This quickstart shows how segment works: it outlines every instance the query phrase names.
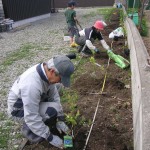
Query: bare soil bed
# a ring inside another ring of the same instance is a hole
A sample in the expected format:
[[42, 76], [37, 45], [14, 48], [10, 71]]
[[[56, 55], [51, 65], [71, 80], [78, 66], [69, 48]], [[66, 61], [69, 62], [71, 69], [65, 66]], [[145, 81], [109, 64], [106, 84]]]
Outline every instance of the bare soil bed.
[[149, 55], [150, 57], [150, 37], [142, 37], [143, 41]]
[[[92, 63], [89, 60], [84, 63], [80, 64], [78, 68], [75, 73], [75, 78], [70, 89], [77, 92], [79, 96], [79, 99], [77, 103], [77, 109], [81, 112], [79, 113], [87, 119], [85, 120], [92, 120], [94, 115], [98, 100], [100, 101], [95, 121], [93, 127], [86, 150], [133, 150], [133, 138], [132, 115], [131, 88], [130, 87], [131, 81], [131, 77], [130, 68], [124, 69], [124, 70], [115, 65], [115, 64], [111, 59], [107, 72], [107, 76], [105, 85], [104, 90], [105, 94], [92, 94], [95, 93], [99, 93], [102, 87], [108, 61], [108, 57], [106, 52], [101, 52], [101, 55], [95, 55], [95, 59], [98, 64], [103, 65], [104, 70], [100, 69], [97, 65], [95, 70]], [[73, 150], [82, 150], [84, 147], [90, 127], [90, 126], [75, 126], [74, 131], [75, 138], [74, 139], [74, 144], [73, 148], [67, 148]], [[111, 21], [109, 22], [105, 32], [103, 32], [103, 36], [109, 45], [111, 45], [111, 41], [108, 37], [108, 34], [119, 26], [119, 17], [117, 12], [112, 14]], [[128, 57], [124, 54], [123, 47], [125, 42], [125, 38], [120, 38], [118, 41], [114, 41], [112, 45], [114, 53], [121, 55], [128, 59]], [[36, 145], [29, 145], [24, 148], [26, 150], [44, 150], [55, 150], [57, 149], [48, 144], [49, 143], [45, 141], [41, 143]], [[67, 106], [69, 105], [64, 103], [64, 111], [67, 112]], [[77, 72], [82, 69], [82, 73]], [[103, 49], [100, 46], [99, 49]], [[87, 57], [82, 59], [88, 59]]]

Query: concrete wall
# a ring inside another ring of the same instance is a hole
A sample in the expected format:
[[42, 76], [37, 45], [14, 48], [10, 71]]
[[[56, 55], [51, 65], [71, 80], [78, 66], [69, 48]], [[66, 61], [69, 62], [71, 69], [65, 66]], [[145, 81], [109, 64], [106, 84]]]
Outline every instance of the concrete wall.
[[131, 76], [132, 84], [132, 99], [133, 117], [133, 121], [134, 141], [134, 150], [150, 150], [150, 67], [149, 60], [150, 58], [146, 48], [140, 35], [136, 27], [131, 19], [127, 18], [125, 20], [125, 25], [127, 32], [128, 48], [129, 46], [130, 52], [130, 58], [131, 66], [132, 78]]

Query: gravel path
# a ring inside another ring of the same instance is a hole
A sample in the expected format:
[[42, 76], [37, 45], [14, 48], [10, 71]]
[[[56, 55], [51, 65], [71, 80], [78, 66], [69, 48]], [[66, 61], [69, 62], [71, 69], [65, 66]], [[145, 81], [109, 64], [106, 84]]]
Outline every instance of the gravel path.
[[[54, 55], [61, 54], [66, 54], [70, 52], [69, 43], [63, 41], [63, 34], [66, 23], [65, 22], [64, 14], [64, 10], [59, 10], [59, 13], [51, 14], [51, 17], [46, 19], [35, 22], [31, 24], [23, 29], [4, 33], [1, 33], [2, 39], [0, 39], [0, 74], [1, 78], [0, 83], [0, 104], [1, 114], [2, 112], [6, 113], [7, 109], [7, 95], [10, 87], [17, 77], [19, 75], [27, 69], [33, 65], [43, 61], [46, 61]], [[76, 9], [77, 13], [77, 16], [83, 27], [88, 27], [92, 25], [97, 19], [101, 19], [101, 16], [95, 14], [97, 8], [88, 8], [84, 9]], [[8, 147], [5, 149], [17, 149], [20, 141], [22, 137], [18, 138], [14, 135], [19, 134], [20, 128], [18, 124], [11, 123], [11, 132], [7, 133], [10, 138], [10, 141], [8, 141]], [[7, 118], [3, 118], [3, 121], [1, 121], [0, 126], [5, 125]], [[24, 57], [20, 57], [15, 59], [15, 56], [19, 54], [19, 53], [23, 53]], [[25, 54], [23, 52], [29, 49]]]

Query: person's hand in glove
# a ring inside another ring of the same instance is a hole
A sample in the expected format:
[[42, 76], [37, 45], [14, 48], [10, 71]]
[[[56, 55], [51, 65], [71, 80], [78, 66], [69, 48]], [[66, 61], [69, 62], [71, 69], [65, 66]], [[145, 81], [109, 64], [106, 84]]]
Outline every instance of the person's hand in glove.
[[66, 134], [70, 134], [71, 132], [67, 125], [62, 121], [58, 121], [56, 124], [56, 126], [57, 130], [61, 133], [60, 134], [63, 132]]
[[100, 54], [100, 50], [96, 48], [94, 50], [96, 54]]
[[112, 49], [108, 49], [107, 52], [107, 53], [112, 52]]
[[63, 146], [63, 140], [57, 136], [55, 135], [51, 135], [48, 139], [49, 143], [54, 146], [58, 148], [63, 149], [64, 144]]

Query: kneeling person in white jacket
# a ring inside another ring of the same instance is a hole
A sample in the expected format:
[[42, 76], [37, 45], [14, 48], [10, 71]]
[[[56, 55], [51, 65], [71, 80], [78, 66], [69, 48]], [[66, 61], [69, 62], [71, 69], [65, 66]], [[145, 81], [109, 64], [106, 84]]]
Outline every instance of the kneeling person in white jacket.
[[8, 100], [8, 113], [9, 117], [19, 122], [23, 123], [22, 133], [27, 139], [33, 143], [38, 143], [44, 139], [48, 140], [50, 144], [59, 148], [63, 149], [63, 140], [57, 136], [52, 134], [49, 129], [48, 124], [52, 122], [56, 122], [56, 127], [58, 131], [62, 131], [67, 134], [70, 132], [69, 128], [64, 122], [64, 115], [62, 107], [60, 101], [60, 97], [55, 83], [62, 83], [65, 87], [69, 87], [70, 83], [70, 77], [74, 70], [74, 65], [67, 56], [63, 55], [54, 57], [45, 63], [38, 64], [30, 68], [21, 75], [14, 83], [9, 93]]
[[106, 24], [102, 21], [98, 21], [100, 20], [96, 21], [94, 25], [92, 27], [88, 28], [86, 28], [80, 31], [79, 33], [75, 38], [75, 42], [79, 45], [78, 50], [78, 52], [82, 52], [81, 51], [85, 54], [92, 54], [92, 51], [96, 52], [94, 53], [99, 53], [100, 51], [100, 50], [96, 48], [93, 44], [93, 41], [97, 39], [99, 40], [104, 48], [104, 49], [109, 50], [110, 50], [110, 48], [105, 41], [102, 36], [101, 31], [105, 29], [104, 28]]

